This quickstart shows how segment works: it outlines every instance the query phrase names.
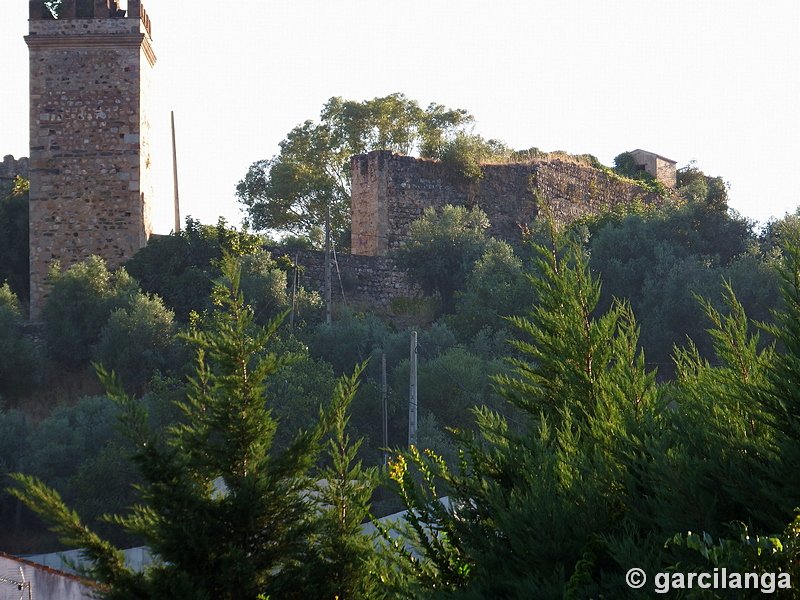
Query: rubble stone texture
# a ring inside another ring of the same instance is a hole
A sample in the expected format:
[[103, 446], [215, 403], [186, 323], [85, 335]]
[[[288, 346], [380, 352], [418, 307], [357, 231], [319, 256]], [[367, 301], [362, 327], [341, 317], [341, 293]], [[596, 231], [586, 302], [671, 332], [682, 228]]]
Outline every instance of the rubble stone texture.
[[439, 162], [394, 154], [389, 151], [375, 151], [351, 158], [351, 250], [354, 255], [383, 256], [407, 239], [410, 224], [421, 217], [426, 207], [440, 208], [447, 204], [481, 208], [490, 219], [489, 235], [512, 242], [520, 241], [524, 230], [538, 218], [543, 204], [549, 206], [556, 222], [564, 224], [584, 215], [599, 215], [621, 203], [640, 201], [646, 204], [662, 204], [663, 198], [634, 184], [611, 177], [597, 169], [566, 158], [550, 158], [522, 163], [482, 165], [483, 177], [475, 182], [460, 181], [449, 174], [445, 165]]
[[27, 179], [29, 178], [28, 167], [28, 157], [20, 157], [19, 159], [15, 159], [12, 155], [6, 155], [0, 163], [0, 180], [9, 181], [13, 181], [17, 176]]
[[129, 0], [127, 12], [119, 10], [116, 0], [94, 0], [92, 17], [76, 16], [74, 0], [67, 0], [60, 19], [54, 19], [40, 0], [30, 0], [29, 35], [25, 36], [30, 58], [30, 230], [31, 316], [35, 319], [47, 292], [45, 279], [53, 263], [58, 260], [62, 270], [95, 254], [105, 259], [111, 268], [118, 266], [146, 244], [151, 231], [149, 209], [152, 198], [148, 110], [150, 71], [155, 63], [149, 20], [139, 0]]

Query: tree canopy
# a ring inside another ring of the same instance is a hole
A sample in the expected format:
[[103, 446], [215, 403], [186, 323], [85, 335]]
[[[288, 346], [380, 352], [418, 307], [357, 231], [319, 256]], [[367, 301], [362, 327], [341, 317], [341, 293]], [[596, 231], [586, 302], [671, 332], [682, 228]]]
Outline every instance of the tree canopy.
[[219, 276], [218, 264], [224, 253], [240, 256], [254, 254], [259, 248], [262, 240], [257, 236], [228, 226], [223, 218], [215, 225], [204, 225], [188, 216], [184, 228], [167, 236], [154, 237], [126, 263], [125, 268], [135, 278], [146, 292], [159, 295], [175, 313], [179, 321], [186, 321], [192, 310], [199, 312], [211, 306], [209, 298], [213, 280]]
[[323, 106], [318, 123], [308, 120], [292, 129], [281, 143], [278, 156], [255, 162], [237, 186], [237, 196], [248, 212], [247, 221], [255, 230], [274, 230], [307, 236], [324, 226], [326, 206], [330, 205], [332, 229], [342, 245], [350, 245], [346, 235], [349, 230], [350, 156], [376, 150], [389, 150], [404, 154], [418, 153], [422, 157], [439, 158], [450, 140], [474, 121], [465, 110], [453, 109], [434, 103], [423, 109], [417, 102], [400, 93], [359, 102], [333, 97]]
[[29, 266], [28, 262], [29, 242], [28, 212], [29, 196], [29, 181], [18, 176], [11, 186], [0, 180], [0, 285], [7, 282], [18, 297], [25, 301], [29, 294]]
[[391, 254], [398, 267], [408, 273], [409, 279], [428, 294], [438, 293], [445, 312], [453, 312], [455, 293], [462, 289], [475, 263], [483, 254], [489, 243], [486, 233], [489, 223], [488, 216], [479, 208], [468, 209], [463, 206], [445, 205], [439, 213], [432, 207], [426, 208], [420, 218], [411, 223], [408, 239]]
[[[214, 301], [224, 309], [214, 313], [210, 329], [195, 329], [184, 337], [196, 350], [196, 369], [183, 399], [177, 403], [185, 418], [162, 432], [149, 428], [146, 404], [124, 393], [117, 378], [99, 369], [109, 396], [119, 409], [122, 430], [135, 448], [132, 460], [141, 478], [140, 502], [126, 514], [107, 517], [145, 541], [159, 561], [144, 573], [132, 571], [121, 561], [121, 551], [82, 524], [78, 514], [66, 507], [58, 493], [33, 476], [14, 476], [20, 485], [11, 492], [49, 520], [62, 541], [79, 546], [90, 561], [89, 574], [106, 586], [103, 596], [112, 599], [180, 597], [201, 599], [222, 598], [255, 600], [263, 594], [276, 598], [338, 597], [360, 599], [372, 586], [368, 577], [373, 553], [370, 541], [359, 531], [376, 474], [364, 471], [354, 460], [355, 449], [345, 432], [348, 406], [355, 392], [357, 373], [340, 381], [328, 408], [320, 409], [317, 420], [306, 425], [281, 452], [272, 447], [278, 425], [264, 401], [267, 379], [301, 357], [291, 353], [265, 351], [281, 322], [277, 318], [266, 328], [255, 327], [253, 314], [241, 297], [236, 260], [228, 257], [223, 268], [224, 279], [215, 283]], [[317, 483], [311, 472], [323, 445], [325, 434], [332, 430], [329, 446], [332, 465], [322, 472], [328, 485]]]

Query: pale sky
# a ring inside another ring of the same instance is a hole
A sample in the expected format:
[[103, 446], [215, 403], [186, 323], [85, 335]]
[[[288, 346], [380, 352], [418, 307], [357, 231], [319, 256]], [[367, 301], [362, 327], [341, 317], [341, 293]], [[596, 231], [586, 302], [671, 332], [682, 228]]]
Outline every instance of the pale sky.
[[[694, 158], [707, 175], [722, 176], [730, 185], [730, 205], [742, 214], [760, 222], [795, 211], [800, 201], [796, 176], [800, 162], [798, 103], [800, 96], [800, 2], [793, 0], [746, 2], [738, 0], [605, 0], [404, 0], [295, 0], [288, 2], [260, 0], [142, 0], [152, 22], [156, 56], [154, 114], [158, 179], [154, 211], [156, 233], [168, 233], [173, 225], [169, 112], [176, 111], [182, 212], [211, 224], [221, 215], [237, 225], [242, 216], [234, 189], [252, 162], [277, 154], [278, 144], [292, 128], [307, 119], [316, 120], [325, 101], [333, 95], [359, 101], [400, 91], [424, 106], [431, 102], [468, 110], [477, 120], [475, 132], [507, 142], [512, 147], [594, 154], [607, 165], [622, 151], [642, 148], [676, 160], [680, 168]], [[3, 79], [0, 89], [0, 155], [28, 156], [28, 58], [23, 36], [27, 31], [27, 0], [0, 0], [0, 51]]]

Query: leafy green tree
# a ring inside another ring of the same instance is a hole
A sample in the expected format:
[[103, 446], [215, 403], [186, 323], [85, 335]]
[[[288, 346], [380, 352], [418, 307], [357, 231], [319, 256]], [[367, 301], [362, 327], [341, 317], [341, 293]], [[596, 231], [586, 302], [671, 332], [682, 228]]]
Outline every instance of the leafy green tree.
[[[144, 405], [123, 393], [116, 378], [103, 374], [109, 395], [121, 409], [123, 430], [138, 449], [132, 459], [144, 483], [140, 486], [141, 502], [129, 513], [112, 519], [144, 540], [160, 562], [141, 574], [125, 568], [119, 551], [82, 524], [78, 516], [66, 507], [58, 494], [34, 477], [18, 475], [12, 493], [53, 523], [53, 529], [65, 544], [83, 548], [85, 557], [93, 562], [88, 574], [108, 587], [107, 598], [258, 598], [262, 593], [274, 599], [314, 597], [322, 582], [315, 576], [328, 566], [320, 561], [331, 556], [321, 551], [317, 542], [322, 531], [319, 506], [309, 492], [314, 486], [309, 472], [318, 454], [323, 435], [342, 415], [354, 393], [355, 376], [341, 382], [329, 411], [322, 412], [318, 422], [296, 436], [285, 452], [273, 452], [271, 447], [277, 425], [264, 404], [265, 380], [297, 357], [289, 354], [278, 355], [262, 350], [279, 327], [277, 319], [267, 329], [253, 328], [253, 316], [241, 297], [235, 260], [227, 259], [224, 268], [225, 281], [215, 284], [215, 301], [226, 308], [213, 314], [215, 325], [210, 331], [194, 330], [186, 338], [197, 350], [196, 372], [181, 407], [186, 421], [167, 429], [163, 441], [148, 425]], [[352, 534], [352, 525], [344, 522], [345, 534]], [[359, 560], [349, 563], [360, 569]]]
[[758, 339], [749, 337], [747, 318], [731, 295], [729, 316], [723, 316], [708, 302], [703, 307], [712, 320], [720, 367], [711, 366], [690, 349], [679, 356], [680, 385], [673, 391], [657, 387], [637, 349], [637, 327], [629, 307], [618, 302], [605, 312], [594, 312], [601, 294], [598, 282], [590, 275], [581, 246], [555, 244], [550, 248], [539, 246], [541, 278], [532, 278], [539, 300], [527, 316], [511, 319], [525, 336], [513, 343], [523, 358], [511, 359], [515, 374], [496, 378], [502, 393], [530, 423], [520, 431], [500, 415], [487, 409], [476, 412], [480, 437], [461, 441], [469, 460], [457, 475], [432, 458], [406, 458], [443, 479], [455, 508], [442, 511], [426, 491], [412, 488], [411, 472], [399, 466], [394, 475], [410, 506], [427, 519], [424, 526], [443, 532], [438, 546], [431, 541], [425, 554], [441, 578], [451, 582], [455, 597], [552, 597], [566, 593], [586, 597], [630, 595], [621, 577], [632, 564], [654, 568], [679, 559], [660, 542], [673, 532], [704, 528], [718, 535], [736, 517], [772, 526], [787, 512], [768, 500], [781, 478], [774, 462], [774, 434], [751, 397], [772, 357], [769, 350], [758, 351]]
[[83, 262], [72, 265], [66, 272], [61, 272], [59, 264], [54, 265], [48, 277], [52, 287], [42, 308], [40, 317], [44, 325], [44, 335], [49, 355], [59, 363], [72, 367], [89, 364], [92, 346], [99, 342], [103, 328], [113, 311], [124, 306], [136, 291], [136, 284], [123, 267], [114, 272], [108, 270], [102, 258], [93, 256]]
[[615, 157], [614, 162], [614, 170], [619, 174], [629, 178], [643, 179], [647, 178], [651, 179], [655, 177], [648, 172], [642, 169], [639, 169], [634, 156], [631, 152], [624, 152]]
[[747, 313], [761, 320], [770, 320], [769, 309], [778, 306], [778, 295], [773, 266], [774, 258], [758, 250], [750, 222], [735, 215], [710, 209], [703, 202], [689, 202], [682, 206], [669, 206], [660, 210], [623, 215], [610, 214], [588, 224], [592, 268], [603, 276], [604, 286], [600, 307], [609, 307], [615, 298], [628, 298], [635, 313], [648, 316], [642, 323], [641, 343], [649, 360], [658, 365], [662, 376], [671, 377], [671, 350], [674, 345], [682, 345], [689, 336], [705, 358], [711, 358], [714, 352], [711, 338], [705, 332], [706, 322], [702, 308], [694, 299], [693, 294], [713, 299], [717, 307], [722, 307], [723, 277], [734, 284]]
[[[374, 574], [382, 558], [375, 550], [375, 542], [371, 535], [364, 535], [361, 524], [370, 517], [370, 506], [372, 495], [379, 481], [377, 468], [363, 469], [356, 457], [361, 441], [352, 443], [346, 429], [349, 419], [344, 410], [344, 405], [335, 409], [330, 437], [327, 441], [327, 449], [330, 465], [321, 471], [322, 479], [319, 483], [318, 494], [324, 509], [321, 520], [322, 528], [319, 540], [319, 549], [323, 570], [314, 574], [321, 584], [317, 597], [338, 598], [342, 600], [371, 600], [377, 597], [381, 586]], [[335, 395], [342, 396], [348, 393], [341, 381]], [[363, 370], [363, 364], [356, 371]], [[350, 386], [355, 384], [351, 379]]]
[[697, 167], [696, 161], [691, 161], [688, 165], [677, 172], [677, 190], [686, 201], [703, 203], [708, 209], [724, 213], [728, 210], [728, 184], [720, 177], [714, 177], [708, 176]]
[[301, 285], [292, 287], [287, 283], [287, 273], [294, 273], [297, 268], [292, 262], [290, 256], [285, 255], [274, 258], [271, 253], [263, 249], [244, 255], [240, 259], [242, 271], [241, 283], [243, 291], [255, 313], [256, 322], [263, 326], [275, 317], [293, 307], [294, 323], [302, 325], [318, 322], [322, 317], [322, 299], [317, 291], [310, 290]]
[[[711, 369], [702, 363], [691, 348], [679, 357], [683, 374], [695, 385], [682, 385], [684, 405], [693, 403], [687, 391], [714, 393], [714, 402], [706, 402], [702, 417], [704, 422], [711, 421], [710, 434], [726, 441], [724, 461], [741, 466], [743, 457], [750, 456], [754, 467], [750, 472], [728, 467], [720, 479], [723, 484], [714, 494], [726, 505], [731, 505], [731, 491], [740, 486], [744, 489], [740, 496], [750, 499], [738, 511], [729, 531], [720, 536], [704, 527], [694, 527], [686, 533], [678, 533], [671, 540], [672, 544], [696, 551], [680, 565], [683, 571], [707, 571], [722, 567], [736, 573], [778, 574], [778, 578], [788, 575], [793, 579], [798, 576], [798, 519], [796, 511], [800, 491], [794, 475], [799, 454], [798, 399], [796, 382], [800, 371], [800, 330], [798, 282], [800, 278], [800, 238], [795, 227], [790, 226], [781, 232], [782, 262], [780, 270], [783, 305], [776, 313], [776, 322], [766, 327], [782, 345], [783, 351], [756, 352], [756, 339], [747, 339], [741, 306], [733, 301], [730, 316], [721, 318], [707, 303], [709, 314], [729, 332], [728, 337], [717, 334], [721, 353], [727, 356], [728, 369]], [[731, 405], [739, 419], [716, 419], [721, 405]], [[695, 590], [688, 594], [689, 598], [722, 598], [718, 591]], [[699, 458], [692, 468], [708, 469], [714, 450]], [[723, 597], [746, 598], [753, 595], [746, 590], [731, 590]], [[780, 534], [763, 534], [778, 531], [776, 520], [786, 521], [793, 511], [794, 517]], [[778, 589], [776, 597], [795, 598], [797, 592]], [[721, 378], [728, 379], [728, 385], [719, 386]], [[765, 431], [772, 433], [768, 437], [758, 434]]]
[[[9, 473], [18, 472], [22, 467], [22, 460], [27, 448], [29, 420], [25, 412], [19, 409], [8, 409], [5, 402], [0, 402], [0, 484], [4, 488], [12, 483]], [[20, 513], [17, 500], [6, 494], [0, 494], [0, 518], [5, 525], [0, 531], [0, 543], [6, 552], [26, 552], [31, 548], [22, 548], [21, 542], [27, 532], [23, 528], [23, 517]]]
[[[421, 343], [418, 359], [418, 406], [420, 413], [431, 413], [442, 427], [458, 429], [471, 428], [473, 424], [472, 409], [478, 406], [488, 406], [497, 408], [504, 404], [494, 393], [490, 377], [506, 371], [501, 360], [485, 360], [460, 347], [453, 347], [436, 354], [430, 353], [426, 344]], [[407, 358], [392, 371], [392, 378], [395, 396], [407, 403], [409, 382], [409, 362]]]
[[[267, 349], [276, 354], [291, 354], [296, 356], [297, 360], [285, 365], [266, 381], [266, 399], [265, 406], [271, 411], [270, 415], [278, 424], [273, 443], [274, 450], [283, 450], [289, 446], [298, 432], [308, 428], [308, 424], [316, 421], [319, 415], [319, 408], [327, 403], [335, 391], [337, 379], [330, 364], [309, 356], [306, 347], [287, 331], [283, 329], [278, 336], [273, 336]], [[354, 362], [350, 367], [350, 373], [356, 367]]]
[[[732, 521], [747, 522], [752, 533], [781, 530], [799, 499], [792, 471], [797, 460], [797, 430], [791, 418], [797, 367], [793, 340], [800, 330], [787, 315], [780, 331], [790, 352], [780, 360], [771, 347], [762, 348], [731, 288], [726, 286], [726, 308], [720, 311], [709, 301], [699, 302], [708, 319], [716, 356], [706, 361], [693, 346], [676, 352], [677, 383], [658, 386], [637, 349], [638, 326], [628, 305], [617, 301], [606, 310], [597, 310], [601, 292], [598, 280], [590, 273], [582, 246], [554, 235], [549, 246], [536, 245], [541, 276], [531, 278], [538, 300], [527, 316], [510, 319], [520, 332], [513, 343], [520, 356], [509, 360], [515, 372], [495, 378], [502, 395], [518, 409], [523, 427], [513, 427], [509, 419], [487, 408], [476, 411], [478, 436], [458, 439], [465, 459], [457, 471], [432, 454], [413, 450], [395, 461], [390, 473], [408, 510], [413, 544], [424, 558], [409, 565], [422, 597], [480, 598], [643, 597], [624, 585], [624, 573], [634, 564], [653, 574], [693, 558], [681, 545], [663, 546], [676, 532], [705, 531], [715, 538], [729, 533]], [[787, 292], [792, 299], [800, 270], [795, 265], [787, 271]], [[443, 503], [437, 496], [447, 494], [450, 503]], [[788, 314], [798, 312], [791, 299]]]
[[456, 294], [456, 312], [446, 321], [465, 339], [471, 338], [484, 328], [497, 330], [506, 327], [505, 317], [524, 314], [534, 301], [533, 289], [524, 268], [522, 260], [510, 245], [500, 240], [490, 239], [483, 254], [475, 263], [466, 280], [465, 289]]
[[9, 191], [0, 187], [0, 284], [7, 282], [18, 297], [26, 301], [29, 293], [29, 267], [28, 260], [29, 246], [28, 207], [29, 203], [28, 196], [29, 181], [18, 177]]
[[[122, 456], [129, 450], [117, 438], [114, 426], [117, 409], [105, 396], [83, 397], [72, 406], [59, 407], [39, 423], [30, 423], [21, 464], [16, 468], [37, 477], [62, 494], [64, 500], [84, 518], [94, 520], [111, 511], [123, 509], [136, 501], [135, 491], [131, 486], [136, 480]], [[141, 542], [124, 534], [118, 525], [102, 522], [97, 524], [98, 531], [112, 540], [132, 546]], [[51, 551], [59, 549], [53, 535], [41, 538], [39, 551]], [[31, 531], [38, 532], [41, 524], [29, 519], [26, 527]], [[86, 486], [88, 480], [92, 480], [93, 486]]]
[[22, 395], [31, 391], [40, 383], [44, 374], [44, 356], [38, 347], [24, 335], [21, 327], [23, 319], [22, 310], [16, 295], [7, 282], [0, 286], [0, 399], [16, 399]]
[[[522, 335], [513, 344], [524, 358], [509, 360], [515, 373], [496, 377], [504, 397], [521, 412], [523, 427], [512, 427], [504, 416], [484, 406], [475, 412], [480, 435], [475, 440], [463, 436], [461, 442], [468, 461], [455, 473], [437, 458], [411, 455], [405, 459], [417, 465], [428, 484], [421, 489], [414, 484], [413, 472], [399, 462], [392, 474], [405, 501], [420, 516], [416, 539], [434, 573], [418, 573], [433, 598], [447, 590], [455, 597], [553, 598], [563, 594], [571, 579], [582, 577], [577, 564], [596, 533], [618, 531], [626, 511], [620, 456], [620, 433], [653, 412], [659, 396], [652, 376], [644, 372], [643, 358], [636, 350], [637, 327], [628, 306], [616, 303], [606, 314], [592, 315], [600, 294], [599, 282], [590, 274], [584, 253], [578, 244], [564, 242], [554, 235], [552, 245], [537, 247], [542, 277], [533, 279], [539, 301], [526, 316], [511, 319]], [[450, 508], [443, 507], [430, 488], [440, 477], [450, 498]]]
[[504, 143], [497, 140], [486, 140], [481, 136], [476, 134], [458, 133], [443, 146], [438, 157], [454, 179], [461, 182], [474, 183], [483, 178], [481, 163], [502, 160], [510, 158], [512, 152]]
[[330, 206], [332, 229], [340, 247], [350, 246], [346, 234], [349, 230], [350, 156], [380, 149], [406, 154], [418, 151], [423, 157], [438, 157], [449, 140], [473, 120], [466, 111], [449, 109], [433, 103], [424, 109], [401, 93], [396, 93], [362, 102], [346, 101], [339, 97], [331, 98], [322, 109], [319, 123], [308, 121], [294, 128], [280, 144], [280, 153], [272, 159], [255, 162], [237, 188], [237, 195], [248, 211], [248, 223], [258, 230], [274, 230], [307, 236], [324, 225], [326, 206]]
[[[376, 349], [385, 347], [385, 340], [394, 333], [388, 324], [372, 313], [355, 314], [345, 310], [338, 319], [329, 324], [323, 323], [316, 325], [307, 337], [310, 354], [331, 364], [336, 374], [340, 375], [349, 371], [356, 365], [368, 360]], [[369, 366], [374, 367], [375, 361]]]
[[454, 312], [456, 292], [464, 289], [466, 281], [476, 262], [484, 253], [489, 242], [485, 232], [489, 225], [487, 215], [478, 208], [468, 209], [463, 206], [445, 205], [439, 214], [433, 207], [426, 208], [420, 218], [411, 224], [408, 239], [391, 254], [396, 266], [408, 273], [410, 281], [418, 286], [427, 294], [438, 294], [441, 301], [443, 312], [450, 313]]
[[99, 341], [92, 347], [92, 357], [94, 362], [101, 364], [108, 370], [116, 372], [125, 383], [126, 388], [137, 393], [142, 393], [155, 371], [165, 372], [179, 370], [183, 363], [181, 347], [176, 340], [177, 329], [172, 311], [167, 310], [160, 298], [137, 292], [131, 296], [124, 306], [112, 312], [102, 330]]
[[[135, 489], [130, 485], [136, 481], [133, 471], [123, 457], [129, 450], [116, 434], [114, 425], [117, 408], [104, 396], [80, 398], [74, 405], [57, 407], [43, 419], [17, 409], [0, 413], [0, 450], [5, 458], [0, 464], [0, 472], [9, 473], [22, 471], [35, 476], [61, 493], [65, 501], [85, 519], [93, 520], [108, 512], [122, 510], [136, 502]], [[14, 509], [13, 504], [0, 501], [0, 515], [10, 527], [0, 529], [0, 542], [8, 551], [22, 553], [37, 553], [64, 549], [34, 515]], [[140, 545], [141, 541], [124, 535], [118, 525], [102, 522], [95, 526], [104, 536], [127, 547]], [[152, 426], [164, 426], [161, 422], [153, 422]]]
[[259, 237], [228, 226], [223, 218], [215, 225], [205, 225], [187, 216], [185, 227], [179, 232], [174, 232], [167, 236], [154, 237], [127, 262], [125, 268], [139, 283], [143, 291], [160, 296], [175, 315], [179, 322], [187, 322], [192, 311], [201, 312], [212, 307], [209, 300], [214, 281], [220, 274], [217, 264], [226, 252], [239, 257], [259, 252], [261, 241]]
[[[797, 384], [800, 379], [800, 229], [793, 227], [785, 227], [782, 233], [782, 246], [784, 253], [780, 267], [782, 306], [775, 314], [776, 322], [766, 327], [772, 333], [785, 351], [778, 353], [767, 364], [766, 376], [767, 382], [757, 399], [765, 411], [772, 417], [767, 420], [781, 433], [777, 442], [782, 451], [782, 462], [787, 473], [793, 472], [800, 457], [800, 394]], [[784, 480], [787, 486], [785, 502], [792, 503], [792, 508], [800, 504], [800, 486], [794, 476], [787, 476]]]

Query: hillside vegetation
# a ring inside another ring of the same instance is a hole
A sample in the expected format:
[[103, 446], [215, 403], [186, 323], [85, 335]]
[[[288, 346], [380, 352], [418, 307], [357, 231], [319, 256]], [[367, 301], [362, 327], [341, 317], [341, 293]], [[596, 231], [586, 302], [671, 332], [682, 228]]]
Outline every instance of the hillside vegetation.
[[[731, 570], [798, 577], [795, 512], [800, 496], [794, 472], [800, 450], [800, 289], [800, 230], [796, 215], [771, 223], [762, 232], [727, 208], [724, 183], [690, 166], [679, 172], [679, 199], [658, 210], [635, 205], [555, 231], [546, 220], [533, 226], [519, 246], [486, 236], [487, 215], [460, 206], [425, 212], [392, 258], [424, 294], [397, 300], [388, 315], [341, 303], [326, 325], [318, 293], [305, 289], [290, 258], [263, 251], [264, 238], [228, 227], [188, 221], [184, 232], [155, 239], [123, 268], [111, 273], [97, 257], [53, 275], [39, 329], [26, 325], [22, 280], [9, 271], [0, 292], [0, 472], [11, 493], [0, 496], [0, 547], [18, 553], [54, 550], [62, 542], [87, 548], [94, 578], [109, 585], [109, 598], [209, 597], [220, 598], [547, 598], [652, 597], [653, 583], [636, 592], [624, 580], [632, 566], [650, 573]], [[416, 447], [408, 448], [409, 338], [417, 330], [419, 432]], [[115, 548], [147, 543], [165, 562], [145, 575], [130, 573], [116, 560]], [[360, 530], [362, 520], [409, 509], [408, 529], [378, 542]], [[11, 228], [24, 184], [3, 196], [0, 227]], [[385, 355], [390, 463], [384, 464], [381, 388]], [[753, 597], [692, 588], [677, 591], [675, 597]], [[17, 247], [9, 244], [0, 263], [6, 269]], [[51, 531], [21, 502], [56, 525]], [[781, 588], [776, 578], [776, 597], [796, 597]]]

